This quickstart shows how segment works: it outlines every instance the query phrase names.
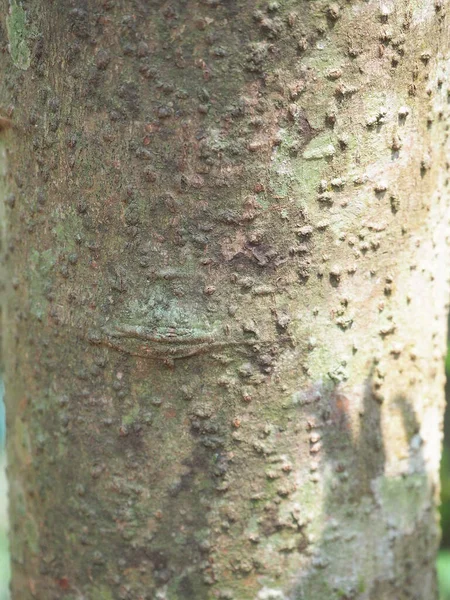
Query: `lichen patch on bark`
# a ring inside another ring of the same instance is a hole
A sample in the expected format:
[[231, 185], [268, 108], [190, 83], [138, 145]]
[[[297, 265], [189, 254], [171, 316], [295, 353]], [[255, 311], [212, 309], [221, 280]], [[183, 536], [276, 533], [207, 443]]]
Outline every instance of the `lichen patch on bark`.
[[31, 63], [31, 53], [29, 47], [30, 27], [27, 21], [27, 15], [21, 4], [20, 0], [10, 0], [9, 13], [6, 19], [6, 23], [9, 41], [9, 49], [12, 61], [17, 68], [24, 70], [28, 69]]

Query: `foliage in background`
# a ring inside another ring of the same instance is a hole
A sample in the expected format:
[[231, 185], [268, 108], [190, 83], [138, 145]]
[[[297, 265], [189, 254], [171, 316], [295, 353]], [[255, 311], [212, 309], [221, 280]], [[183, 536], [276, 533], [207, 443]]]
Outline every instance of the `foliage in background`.
[[441, 519], [442, 537], [441, 544], [442, 548], [450, 549], [450, 449], [448, 445], [449, 443], [447, 439], [443, 451], [441, 466]]
[[441, 550], [438, 559], [437, 565], [440, 587], [440, 600], [450, 600], [450, 345], [446, 357], [446, 374], [447, 378], [446, 393], [447, 405], [444, 423], [444, 444], [441, 465], [441, 527], [442, 531]]
[[440, 596], [440, 600], [450, 600], [450, 550], [441, 550], [438, 557], [437, 566], [439, 580]]

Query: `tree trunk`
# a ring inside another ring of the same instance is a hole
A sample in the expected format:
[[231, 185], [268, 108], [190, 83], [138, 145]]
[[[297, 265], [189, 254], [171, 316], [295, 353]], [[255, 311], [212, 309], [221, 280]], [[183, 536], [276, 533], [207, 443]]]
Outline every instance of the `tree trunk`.
[[1, 94], [3, 263], [7, 273], [3, 315], [9, 465], [13, 600], [269, 600], [396, 600], [436, 598], [434, 562], [439, 536], [436, 511], [441, 434], [448, 285], [449, 27], [449, 0], [324, 1], [320, 0], [22, 0], [1, 0]]

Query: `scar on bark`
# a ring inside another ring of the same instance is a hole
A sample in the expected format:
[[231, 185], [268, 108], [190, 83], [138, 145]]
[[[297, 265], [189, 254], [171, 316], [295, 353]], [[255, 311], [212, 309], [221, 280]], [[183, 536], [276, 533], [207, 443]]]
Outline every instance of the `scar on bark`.
[[291, 338], [287, 336], [282, 336], [275, 339], [261, 339], [256, 337], [251, 339], [227, 339], [219, 336], [217, 332], [172, 327], [160, 328], [152, 328], [136, 325], [119, 324], [111, 327], [104, 327], [99, 330], [90, 332], [87, 337], [88, 341], [93, 344], [106, 346], [118, 351], [131, 355], [151, 359], [162, 360], [166, 362], [212, 352], [232, 347], [250, 348], [254, 346], [292, 342]]

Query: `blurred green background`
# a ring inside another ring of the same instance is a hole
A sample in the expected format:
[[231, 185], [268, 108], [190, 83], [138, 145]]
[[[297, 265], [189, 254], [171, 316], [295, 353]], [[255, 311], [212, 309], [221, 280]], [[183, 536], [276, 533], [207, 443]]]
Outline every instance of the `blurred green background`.
[[[443, 454], [441, 464], [441, 516], [442, 536], [441, 549], [437, 561], [437, 566], [440, 590], [440, 600], [450, 600], [450, 344], [446, 359], [447, 384], [446, 389], [447, 407], [444, 425], [445, 430]], [[0, 379], [0, 600], [9, 600], [8, 583], [10, 574], [8, 556], [7, 519], [7, 487], [5, 470], [6, 466], [6, 459], [4, 451], [5, 433], [5, 424], [3, 398], [3, 386]]]
[[444, 442], [443, 453], [441, 463], [441, 525], [442, 531], [441, 550], [438, 559], [437, 565], [440, 584], [440, 600], [450, 600], [450, 342], [446, 360], [446, 373], [447, 377], [446, 392], [447, 405], [444, 422]]

